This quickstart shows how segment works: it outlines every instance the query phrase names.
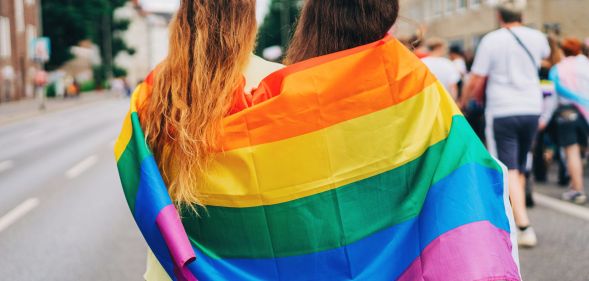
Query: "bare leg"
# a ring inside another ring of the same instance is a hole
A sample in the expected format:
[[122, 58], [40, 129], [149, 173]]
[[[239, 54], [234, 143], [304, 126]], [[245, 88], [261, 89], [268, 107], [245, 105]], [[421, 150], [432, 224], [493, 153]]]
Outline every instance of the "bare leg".
[[515, 219], [516, 225], [521, 227], [525, 227], [530, 225], [530, 223], [525, 203], [525, 176], [517, 170], [508, 170], [508, 186], [510, 194], [510, 197]]
[[568, 171], [571, 178], [572, 189], [576, 191], [584, 193], [583, 176], [583, 166], [580, 154], [580, 145], [576, 144], [565, 148], [566, 159]]

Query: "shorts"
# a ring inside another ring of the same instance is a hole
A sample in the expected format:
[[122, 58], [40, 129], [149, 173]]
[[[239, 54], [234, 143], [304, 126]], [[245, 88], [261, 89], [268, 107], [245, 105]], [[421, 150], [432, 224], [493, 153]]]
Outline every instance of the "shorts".
[[589, 128], [585, 119], [577, 109], [573, 106], [561, 106], [555, 113], [553, 118], [549, 127], [550, 136], [556, 144], [562, 147], [566, 147], [577, 144], [583, 146], [587, 146], [587, 141]]
[[527, 170], [528, 155], [531, 150], [532, 145], [538, 130], [539, 120], [539, 116], [535, 115], [527, 115], [525, 116], [514, 116], [497, 118], [493, 119], [492, 130], [494, 142], [496, 149], [497, 158], [510, 170], [518, 170], [524, 174]]

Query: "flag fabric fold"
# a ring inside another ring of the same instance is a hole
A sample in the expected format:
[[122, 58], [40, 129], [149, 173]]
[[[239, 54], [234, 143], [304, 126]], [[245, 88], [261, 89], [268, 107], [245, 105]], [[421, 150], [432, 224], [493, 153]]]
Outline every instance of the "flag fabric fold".
[[152, 89], [149, 79], [137, 88], [132, 98], [131, 107], [115, 149], [120, 176], [127, 202], [145, 239], [159, 261], [173, 280], [332, 280], [520, 280], [510, 207], [507, 198], [504, 169], [484, 148], [444, 88], [419, 60], [392, 37], [388, 36], [378, 42], [292, 65], [268, 76], [251, 97], [255, 105], [225, 117], [221, 151], [217, 151], [199, 190], [206, 208], [198, 208], [198, 216], [188, 211], [181, 214], [175, 209], [143, 134], [137, 111]]

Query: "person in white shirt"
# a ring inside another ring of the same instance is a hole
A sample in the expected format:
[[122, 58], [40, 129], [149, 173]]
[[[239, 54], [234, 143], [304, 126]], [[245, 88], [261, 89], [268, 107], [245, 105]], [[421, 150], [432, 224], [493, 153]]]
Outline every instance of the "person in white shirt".
[[427, 41], [426, 45], [429, 51], [429, 56], [422, 58], [422, 62], [427, 65], [430, 70], [444, 86], [454, 99], [457, 99], [458, 93], [458, 87], [457, 85], [461, 78], [461, 74], [456, 68], [452, 61], [445, 57], [447, 53], [447, 44], [443, 39], [433, 38]]
[[522, 16], [525, 5], [508, 1], [497, 8], [501, 28], [485, 36], [479, 45], [469, 81], [460, 104], [465, 105], [470, 98], [481, 92], [486, 91], [487, 144], [489, 151], [508, 167], [508, 183], [515, 220], [518, 230], [518, 245], [526, 247], [534, 247], [537, 243], [535, 232], [531, 227], [525, 204], [525, 177], [528, 155], [539, 126], [539, 117], [542, 112], [543, 97], [538, 74], [542, 59], [550, 56], [550, 48], [545, 34], [522, 25]]
[[468, 72], [464, 53], [462, 50], [459, 46], [451, 46], [449, 52], [449, 58], [452, 62], [460, 74], [463, 79]]

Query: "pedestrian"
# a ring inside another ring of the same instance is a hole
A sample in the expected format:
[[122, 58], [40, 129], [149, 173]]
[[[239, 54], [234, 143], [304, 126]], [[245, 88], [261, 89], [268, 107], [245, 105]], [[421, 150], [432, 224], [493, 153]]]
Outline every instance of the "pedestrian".
[[138, 225], [153, 253], [170, 277], [180, 280], [455, 280], [520, 280], [517, 264], [517, 251], [510, 242], [511, 225], [501, 167], [476, 139], [455, 104], [426, 66], [392, 36], [384, 34], [394, 25], [399, 10], [398, 1], [364, 0], [310, 0], [303, 3], [301, 17], [287, 56], [288, 66], [265, 77], [252, 93], [246, 94], [248, 75], [242, 76], [255, 40], [255, 0], [234, 0], [230, 1], [184, 0], [172, 25], [170, 55], [136, 91], [115, 150], [125, 195]]
[[459, 72], [460, 73], [462, 78], [468, 74], [468, 72], [466, 62], [466, 56], [463, 50], [460, 46], [456, 45], [452, 45], [449, 50], [449, 58], [455, 66], [455, 67]]
[[[168, 56], [138, 88], [132, 99], [133, 107], [137, 100], [144, 100], [144, 103], [137, 105], [141, 121], [147, 137], [147, 141], [154, 152], [157, 163], [163, 173], [172, 201], [189, 209], [201, 203], [201, 183], [194, 179], [203, 175], [198, 172], [205, 167], [210, 158], [209, 152], [217, 150], [216, 143], [219, 137], [221, 122], [228, 113], [244, 109], [251, 105], [250, 96], [245, 94], [244, 90], [249, 91], [270, 73], [283, 67], [279, 64], [267, 62], [253, 55], [256, 31], [255, 0], [212, 1], [206, 0], [181, 0], [179, 9], [170, 26], [171, 37]], [[160, 252], [157, 244], [150, 244], [145, 280], [169, 280], [174, 275], [164, 257], [169, 252]], [[205, 210], [197, 215], [206, 217]], [[145, 208], [157, 208], [157, 203]], [[188, 228], [199, 227], [195, 223]], [[190, 213], [191, 217], [197, 217], [195, 213]], [[212, 274], [207, 278], [216, 278]]]
[[583, 44], [578, 38], [568, 37], [563, 40], [561, 44], [565, 57], [562, 61], [552, 68], [549, 78], [554, 82], [556, 90], [559, 96], [559, 105], [552, 120], [552, 137], [558, 145], [564, 148], [567, 169], [571, 180], [569, 190], [562, 194], [562, 199], [579, 204], [585, 204], [587, 199], [583, 182], [583, 163], [581, 157], [583, 148], [587, 148], [587, 141], [589, 130], [589, 126], [587, 122], [589, 106], [589, 59], [582, 52]]
[[14, 96], [14, 91], [15, 73], [14, 68], [8, 64], [1, 68], [0, 74], [0, 78], [2, 82], [2, 86], [0, 88], [0, 102], [6, 102], [11, 100]]
[[[437, 38], [431, 38], [426, 41], [425, 45], [427, 46], [429, 55], [421, 60], [438, 79], [454, 99], [456, 100], [458, 96], [458, 84], [461, 79], [461, 74], [454, 63], [446, 57], [448, 49], [447, 44], [443, 39]], [[464, 72], [466, 71], [466, 67], [464, 64]]]
[[472, 70], [470, 80], [466, 88], [462, 104], [466, 104], [471, 97], [483, 91], [486, 92], [486, 113], [487, 124], [486, 128], [487, 146], [508, 168], [508, 184], [516, 223], [519, 229], [518, 242], [520, 246], [531, 247], [537, 245], [537, 238], [528, 216], [525, 203], [525, 176], [529, 151], [538, 129], [543, 100], [539, 77], [540, 61], [550, 55], [550, 50], [546, 37], [539, 31], [526, 27], [522, 24], [524, 3], [506, 1], [498, 6], [497, 10], [501, 28], [485, 36], [479, 45]]

